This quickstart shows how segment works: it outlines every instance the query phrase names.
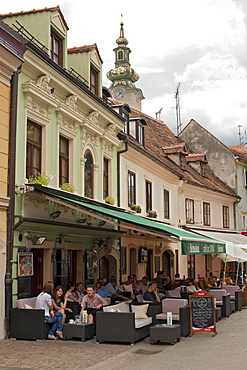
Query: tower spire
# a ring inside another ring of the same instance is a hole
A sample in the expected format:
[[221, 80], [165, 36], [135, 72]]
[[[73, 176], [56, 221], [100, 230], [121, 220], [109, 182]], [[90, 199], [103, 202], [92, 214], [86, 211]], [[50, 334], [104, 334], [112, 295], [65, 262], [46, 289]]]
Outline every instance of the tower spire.
[[[121, 14], [120, 28], [120, 32], [119, 36], [116, 41], [117, 47], [112, 50], [115, 52], [115, 68], [111, 69], [107, 74], [108, 79], [112, 81], [112, 82], [109, 88], [113, 95], [116, 100], [122, 100], [130, 105], [135, 108], [140, 110], [140, 100], [144, 98], [141, 90], [135, 87], [135, 82], [139, 80], [139, 76], [134, 70], [131, 66], [129, 59], [129, 54], [132, 52], [128, 46], [128, 41], [124, 35], [124, 28], [123, 15]], [[131, 103], [136, 100], [135, 104]]]

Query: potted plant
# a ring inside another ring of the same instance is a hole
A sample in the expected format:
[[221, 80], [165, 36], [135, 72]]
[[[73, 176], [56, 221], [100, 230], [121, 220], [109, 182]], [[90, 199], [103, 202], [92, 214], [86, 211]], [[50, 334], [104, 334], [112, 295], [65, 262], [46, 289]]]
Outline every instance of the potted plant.
[[131, 210], [136, 211], [136, 213], [141, 213], [142, 210], [140, 205], [134, 204], [131, 205]]
[[47, 175], [43, 173], [43, 174], [38, 173], [35, 175], [33, 175], [28, 178], [28, 183], [36, 184], [40, 184], [43, 185], [48, 186], [50, 182], [50, 177]]
[[60, 185], [60, 189], [68, 192], [74, 193], [76, 189], [75, 188], [74, 186], [68, 183], [63, 183], [65, 184]]
[[157, 218], [157, 212], [153, 210], [148, 210], [147, 212], [149, 217], [152, 218]]
[[114, 205], [115, 201], [114, 198], [107, 196], [108, 197], [104, 198], [105, 203], [112, 205]]

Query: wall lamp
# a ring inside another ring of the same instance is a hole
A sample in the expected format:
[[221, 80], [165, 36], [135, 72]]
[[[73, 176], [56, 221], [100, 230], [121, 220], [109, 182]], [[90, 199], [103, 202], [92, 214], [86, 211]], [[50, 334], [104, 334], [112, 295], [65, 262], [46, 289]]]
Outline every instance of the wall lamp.
[[31, 240], [33, 245], [42, 245], [44, 243], [47, 238], [46, 236], [39, 236], [35, 235]]
[[48, 215], [54, 219], [59, 217], [61, 213], [61, 211], [54, 211], [56, 212], [52, 212], [52, 213]]
[[77, 219], [77, 222], [82, 224], [83, 223], [87, 222], [86, 221], [86, 218], [80, 218], [82, 219]]

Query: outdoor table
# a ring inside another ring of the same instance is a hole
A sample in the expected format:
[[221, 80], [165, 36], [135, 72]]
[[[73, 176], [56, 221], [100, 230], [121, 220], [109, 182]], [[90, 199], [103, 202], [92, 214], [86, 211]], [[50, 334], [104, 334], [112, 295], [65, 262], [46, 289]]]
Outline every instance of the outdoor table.
[[159, 325], [151, 326], [150, 329], [150, 344], [154, 344], [154, 341], [160, 341], [160, 340], [164, 341], [169, 342], [173, 345], [175, 344], [175, 341], [179, 342], [180, 340], [180, 325], [176, 324], [172, 325], [160, 324]]
[[88, 324], [73, 324], [65, 323], [63, 329], [63, 334], [65, 341], [67, 338], [68, 337], [81, 338], [81, 341], [85, 341], [86, 338], [93, 338], [95, 330], [94, 325], [93, 323]]

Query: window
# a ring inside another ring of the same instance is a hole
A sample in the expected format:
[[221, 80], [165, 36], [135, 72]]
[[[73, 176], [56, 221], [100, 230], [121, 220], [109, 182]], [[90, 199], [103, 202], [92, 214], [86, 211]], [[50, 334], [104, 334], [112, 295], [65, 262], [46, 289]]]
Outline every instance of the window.
[[26, 161], [26, 177], [28, 178], [31, 176], [38, 175], [36, 174], [41, 173], [41, 160], [42, 146], [41, 148], [42, 140], [42, 130], [41, 126], [34, 123], [28, 120], [27, 123], [27, 140]]
[[106, 198], [109, 194], [109, 160], [105, 158], [104, 157], [103, 164], [103, 199]]
[[204, 202], [203, 203], [203, 225], [208, 226], [212, 225], [211, 224], [210, 215], [210, 203]]
[[164, 218], [169, 219], [170, 215], [169, 214], [169, 191], [165, 189], [164, 190]]
[[144, 145], [144, 127], [143, 123], [139, 120], [135, 119], [130, 119], [129, 122], [129, 134], [137, 140], [137, 142], [141, 144], [142, 145]]
[[134, 204], [136, 204], [136, 180], [135, 173], [128, 171], [128, 206], [130, 207]]
[[91, 152], [88, 150], [86, 150], [84, 158], [86, 159], [85, 166], [85, 173], [84, 184], [85, 186], [84, 195], [89, 198], [93, 198], [93, 158]]
[[69, 140], [62, 136], [60, 136], [59, 139], [59, 185], [70, 182], [69, 181]]
[[91, 66], [90, 77], [90, 91], [96, 95], [98, 95], [98, 71], [96, 69]]
[[223, 206], [223, 228], [228, 228], [230, 227], [229, 214], [229, 206]]
[[193, 224], [194, 222], [194, 200], [192, 199], [186, 198], [185, 200], [186, 216], [186, 223], [190, 223]]
[[59, 65], [62, 66], [63, 64], [63, 56], [62, 43], [63, 41], [52, 29], [51, 34], [51, 42], [50, 55], [51, 59]]
[[151, 210], [152, 210], [152, 183], [150, 181], [146, 180], [146, 211]]
[[244, 186], [247, 187], [247, 171], [245, 168], [244, 171]]
[[122, 50], [119, 50], [118, 53], [118, 60], [123, 60], [124, 59], [124, 55]]

